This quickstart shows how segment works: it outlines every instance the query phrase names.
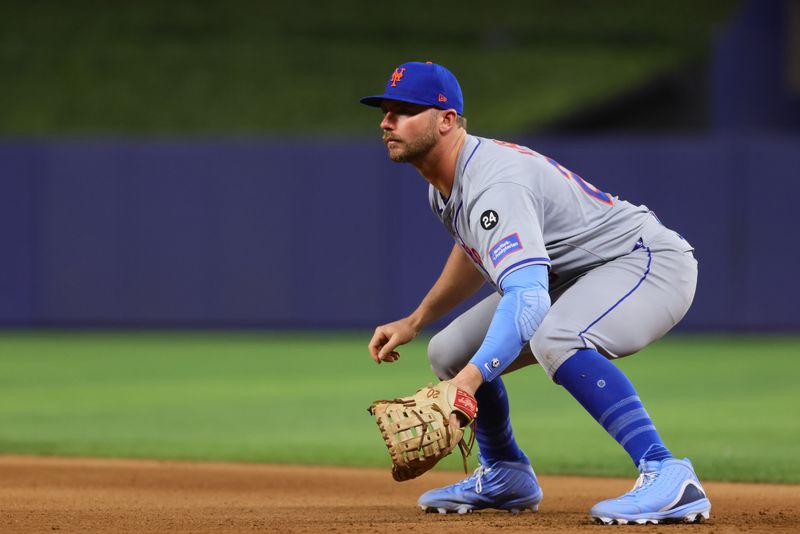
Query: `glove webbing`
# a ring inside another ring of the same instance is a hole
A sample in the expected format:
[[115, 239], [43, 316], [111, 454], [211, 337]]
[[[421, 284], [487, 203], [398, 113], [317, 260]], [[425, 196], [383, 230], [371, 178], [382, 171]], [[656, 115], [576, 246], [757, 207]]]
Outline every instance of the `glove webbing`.
[[[475, 440], [474, 423], [469, 425], [470, 431], [470, 438], [467, 443], [463, 437], [458, 443], [459, 450], [462, 456], [462, 461], [465, 474], [469, 473], [467, 459], [471, 453]], [[431, 408], [440, 413], [442, 417], [447, 433], [447, 442], [450, 443], [452, 439], [452, 431], [449, 419], [437, 405], [431, 405]], [[422, 426], [422, 433], [420, 437], [420, 445], [417, 450], [418, 454], [424, 446], [424, 438], [427, 431], [428, 424], [423, 419], [413, 408], [411, 412], [419, 419]], [[406, 405], [411, 404], [416, 404], [413, 400], [409, 402], [397, 399], [393, 402], [398, 402]]]

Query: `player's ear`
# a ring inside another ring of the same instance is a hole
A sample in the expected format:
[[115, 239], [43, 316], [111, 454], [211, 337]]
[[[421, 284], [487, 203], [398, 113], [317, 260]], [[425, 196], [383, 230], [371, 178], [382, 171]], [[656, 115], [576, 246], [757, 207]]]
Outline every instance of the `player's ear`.
[[447, 109], [449, 110], [444, 110], [440, 113], [439, 128], [441, 135], [453, 129], [457, 126], [457, 120], [458, 116], [454, 109]]

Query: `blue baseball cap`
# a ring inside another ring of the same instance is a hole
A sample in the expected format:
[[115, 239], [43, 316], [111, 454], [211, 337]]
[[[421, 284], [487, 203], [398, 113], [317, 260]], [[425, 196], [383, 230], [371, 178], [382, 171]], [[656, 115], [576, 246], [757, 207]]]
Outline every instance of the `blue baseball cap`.
[[441, 109], [455, 109], [459, 115], [463, 115], [463, 95], [459, 84], [453, 73], [443, 66], [429, 62], [408, 62], [397, 67], [391, 75], [387, 83], [383, 94], [361, 98], [360, 102], [368, 106], [379, 107], [384, 99], [400, 101], [415, 104], [431, 106]]

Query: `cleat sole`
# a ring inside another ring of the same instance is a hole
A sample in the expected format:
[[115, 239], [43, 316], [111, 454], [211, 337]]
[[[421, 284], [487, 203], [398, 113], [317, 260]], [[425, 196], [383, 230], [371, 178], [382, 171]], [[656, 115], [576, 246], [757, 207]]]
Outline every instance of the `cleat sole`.
[[701, 511], [703, 512], [689, 514], [684, 517], [683, 520], [684, 523], [701, 523], [709, 519], [710, 515], [710, 511]]
[[693, 512], [677, 517], [671, 517], [653, 518], [653, 517], [629, 519], [597, 516], [590, 516], [592, 520], [595, 524], [611, 525], [616, 524], [620, 525], [631, 524], [645, 525], [650, 524], [656, 525], [662, 523], [664, 524], [671, 523], [699, 524], [710, 518], [710, 510], [704, 510], [699, 512]]
[[[452, 508], [440, 507], [434, 507], [423, 505], [418, 505], [421, 510], [426, 513], [436, 513], [444, 515], [445, 514], [452, 513], [465, 514], [472, 513], [479, 509], [466, 505], [464, 505]], [[510, 513], [516, 515], [528, 510], [532, 513], [538, 513], [539, 503], [531, 505], [525, 505], [522, 507], [504, 508], [500, 507], [496, 508], [488, 507], [486, 509], [506, 510]]]
[[536, 513], [539, 509], [540, 501], [533, 501], [502, 504], [499, 503], [495, 505], [478, 506], [466, 503], [435, 503], [435, 506], [417, 503], [421, 510], [427, 513], [435, 513], [444, 514], [451, 513], [466, 514], [481, 510], [503, 510], [516, 515], [528, 510], [532, 513]]

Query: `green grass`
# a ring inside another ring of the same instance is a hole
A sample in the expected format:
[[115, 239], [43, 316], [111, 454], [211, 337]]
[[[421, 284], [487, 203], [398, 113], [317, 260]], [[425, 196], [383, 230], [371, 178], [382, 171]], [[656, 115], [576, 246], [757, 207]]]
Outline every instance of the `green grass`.
[[0, 115], [0, 134], [69, 134], [102, 133], [135, 134], [300, 132], [365, 134], [378, 131], [376, 114], [356, 104], [359, 97], [381, 91], [393, 67], [407, 60], [430, 60], [448, 65], [462, 80], [470, 126], [483, 133], [529, 131], [577, 109], [635, 87], [655, 75], [706, 57], [715, 33], [734, 10], [738, 0], [614, 0], [608, 3], [585, 0], [502, 0], [495, 2], [464, 0], [456, 7], [431, 4], [429, 0], [408, 0], [400, 6], [381, 6], [370, 0], [267, 2], [256, 0], [190, 0], [119, 2], [96, 0], [6, 0], [0, 3], [0, 101], [9, 103]]
[[[386, 466], [389, 459], [366, 407], [372, 400], [405, 394], [432, 379], [424, 356], [425, 339], [413, 341], [396, 364], [375, 366], [366, 353], [367, 334], [151, 333], [25, 333], [0, 332], [0, 453], [218, 460]], [[800, 464], [796, 456], [800, 430], [797, 375], [800, 370], [800, 338], [744, 336], [673, 336], [619, 363], [635, 384], [670, 448], [677, 454], [690, 456], [705, 479], [800, 482]], [[563, 389], [551, 384], [539, 367], [529, 367], [507, 377], [516, 432], [539, 472], [603, 475], [630, 475], [633, 469], [624, 453]], [[460, 459], [447, 458], [443, 468], [459, 469]]]

